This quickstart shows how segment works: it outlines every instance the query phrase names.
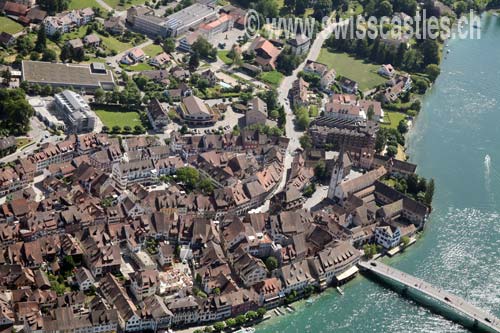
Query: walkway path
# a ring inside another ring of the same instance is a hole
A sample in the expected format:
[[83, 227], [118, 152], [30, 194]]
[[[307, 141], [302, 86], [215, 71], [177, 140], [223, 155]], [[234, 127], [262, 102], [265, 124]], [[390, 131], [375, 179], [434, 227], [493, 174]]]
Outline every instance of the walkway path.
[[411, 275], [398, 270], [382, 263], [371, 260], [369, 261], [361, 261], [358, 265], [363, 269], [374, 273], [380, 276], [385, 277], [418, 291], [441, 302], [454, 309], [459, 313], [464, 314], [471, 319], [476, 320], [482, 325], [496, 332], [500, 332], [500, 323], [499, 319], [488, 313], [476, 307], [465, 300], [451, 293], [436, 287], [431, 284], [424, 281]]

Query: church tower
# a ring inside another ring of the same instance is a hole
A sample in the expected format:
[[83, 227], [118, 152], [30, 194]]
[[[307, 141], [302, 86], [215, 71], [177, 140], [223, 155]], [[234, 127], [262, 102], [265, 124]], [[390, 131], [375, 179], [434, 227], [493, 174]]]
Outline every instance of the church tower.
[[341, 149], [338, 157], [334, 164], [332, 171], [329, 187], [328, 192], [328, 198], [332, 200], [334, 200], [337, 187], [339, 186], [342, 181], [344, 177], [343, 172], [344, 174], [344, 154], [345, 156], [343, 149]]

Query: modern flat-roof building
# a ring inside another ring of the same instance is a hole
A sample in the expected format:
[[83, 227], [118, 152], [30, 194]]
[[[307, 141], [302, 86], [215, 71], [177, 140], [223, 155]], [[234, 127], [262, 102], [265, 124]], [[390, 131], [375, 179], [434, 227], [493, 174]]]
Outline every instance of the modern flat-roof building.
[[133, 25], [135, 30], [151, 36], [167, 36], [176, 37], [186, 32], [191, 29], [196, 29], [201, 25], [217, 19], [217, 12], [215, 7], [199, 3], [194, 4], [166, 17], [166, 18], [154, 16], [149, 12], [136, 11], [128, 10], [127, 20]]
[[99, 87], [108, 90], [112, 90], [115, 85], [114, 79], [112, 73], [104, 67], [104, 65], [99, 63], [85, 64], [72, 64], [56, 63], [33, 61], [24, 60], [22, 63], [22, 80], [32, 84], [49, 85], [56, 87], [64, 87], [62, 88], [72, 87], [76, 89], [81, 89], [87, 92], [92, 92]]
[[94, 130], [95, 123], [96, 121], [95, 116], [91, 111], [90, 107], [81, 96], [69, 90], [64, 90], [63, 92], [55, 95], [55, 100], [56, 110], [63, 118], [68, 125], [68, 129], [75, 133], [82, 132], [90, 132]]

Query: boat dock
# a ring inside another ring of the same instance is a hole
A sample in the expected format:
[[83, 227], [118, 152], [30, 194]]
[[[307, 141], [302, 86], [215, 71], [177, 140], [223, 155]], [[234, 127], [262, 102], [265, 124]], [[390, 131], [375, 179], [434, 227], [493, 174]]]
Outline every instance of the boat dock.
[[360, 261], [358, 264], [362, 271], [369, 272], [387, 281], [391, 281], [403, 286], [403, 293], [410, 291], [408, 290], [416, 291], [441, 303], [454, 310], [456, 313], [469, 319], [473, 328], [489, 332], [500, 332], [500, 322], [498, 318], [476, 307], [465, 300], [451, 293], [433, 286], [433, 285], [411, 275], [398, 270], [382, 263], [371, 260], [369, 261]]

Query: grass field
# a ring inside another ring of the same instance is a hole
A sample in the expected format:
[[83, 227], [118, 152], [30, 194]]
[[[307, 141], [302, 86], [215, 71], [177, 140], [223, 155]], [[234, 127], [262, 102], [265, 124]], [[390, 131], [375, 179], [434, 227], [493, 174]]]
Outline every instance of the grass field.
[[79, 9], [86, 8], [90, 7], [90, 8], [94, 7], [98, 7], [105, 11], [105, 9], [101, 6], [99, 4], [96, 0], [71, 0], [68, 5], [68, 10]]
[[400, 112], [384, 111], [384, 125], [383, 123], [381, 127], [392, 128], [396, 129], [398, 126], [401, 120], [405, 119], [406, 115], [406, 114]]
[[232, 59], [228, 57], [229, 50], [222, 50], [217, 52], [218, 57], [222, 60], [225, 64], [230, 65], [234, 62], [233, 61]]
[[[134, 5], [141, 5], [145, 3], [145, 0], [128, 0], [124, 1], [124, 6], [120, 5], [120, 0], [103, 0], [111, 7], [120, 10], [127, 9]], [[75, 1], [77, 0], [73, 0]]]
[[277, 71], [270, 71], [268, 72], [264, 72], [259, 75], [259, 79], [275, 87], [277, 87], [281, 82], [283, 78], [283, 74]]
[[137, 64], [129, 66], [129, 65], [120, 64], [120, 67], [126, 71], [140, 71], [151, 70], [155, 68], [146, 63], [137, 63]]
[[23, 30], [23, 26], [22, 25], [7, 17], [3, 16], [1, 17], [0, 18], [0, 32], [5, 32], [10, 34], [14, 34], [19, 32]]
[[124, 109], [116, 107], [110, 107], [104, 108], [100, 108], [95, 110], [95, 112], [101, 120], [105, 126], [108, 126], [111, 130], [113, 126], [119, 126], [123, 129], [124, 126], [129, 126], [133, 129], [137, 125], [142, 125], [139, 113], [136, 111], [125, 111]]
[[106, 46], [106, 48], [110, 50], [114, 50], [119, 53], [124, 51], [133, 47], [134, 46], [130, 43], [124, 43], [116, 39], [115, 37], [111, 36], [106, 37], [101, 35], [99, 35], [102, 41], [102, 44]]
[[318, 58], [317, 61], [326, 64], [331, 68], [334, 68], [337, 74], [349, 78], [358, 82], [359, 88], [362, 91], [368, 90], [386, 82], [386, 79], [379, 75], [377, 72], [380, 66], [375, 64], [369, 63], [351, 56], [346, 53], [332, 53], [326, 49], [322, 49]]
[[142, 49], [147, 56], [154, 57], [159, 54], [163, 52], [163, 48], [159, 45], [153, 44], [147, 46]]

